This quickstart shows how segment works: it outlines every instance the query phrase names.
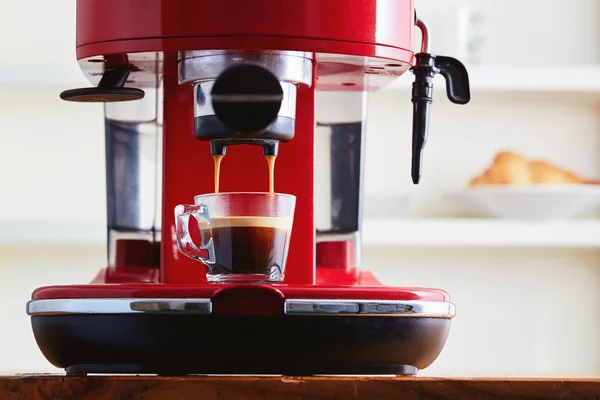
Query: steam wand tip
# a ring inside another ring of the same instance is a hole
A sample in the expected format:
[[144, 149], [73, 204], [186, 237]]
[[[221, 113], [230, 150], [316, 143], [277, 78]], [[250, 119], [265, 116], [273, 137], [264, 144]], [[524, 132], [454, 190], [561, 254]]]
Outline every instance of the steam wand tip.
[[420, 180], [421, 177], [419, 172], [415, 173], [416, 172], [413, 172], [412, 177], [412, 181], [415, 185], [419, 184]]
[[419, 150], [414, 152], [413, 155], [411, 173], [412, 181], [415, 185], [419, 184], [421, 178], [422, 160], [422, 149]]

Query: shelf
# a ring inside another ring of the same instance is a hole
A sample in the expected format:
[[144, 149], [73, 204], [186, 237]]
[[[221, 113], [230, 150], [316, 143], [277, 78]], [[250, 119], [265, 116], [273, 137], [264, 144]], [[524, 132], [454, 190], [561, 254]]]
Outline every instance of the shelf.
[[22, 245], [34, 243], [40, 245], [106, 245], [106, 225], [98, 223], [65, 221], [61, 222], [57, 221], [2, 221], [0, 224], [0, 245]]
[[85, 87], [91, 85], [80, 69], [78, 63], [74, 60], [69, 59], [62, 63], [47, 64], [42, 68], [37, 65], [23, 65], [18, 67], [13, 65], [5, 66], [0, 66], [0, 88], [6, 88], [17, 87], [21, 88], [25, 87], [34, 89], [38, 87], [55, 87], [68, 88]]
[[73, 399], [85, 398], [90, 400], [112, 398], [144, 399], [187, 398], [197, 398], [200, 392], [205, 400], [228, 398], [232, 400], [245, 399], [292, 399], [299, 400], [321, 398], [335, 398], [360, 400], [367, 399], [465, 399], [493, 400], [511, 398], [552, 399], [596, 399], [600, 389], [600, 379], [464, 379], [389, 377], [191, 377], [98, 376], [84, 377], [71, 377], [44, 375], [0, 377], [0, 399], [40, 400], [50, 398]]
[[[522, 67], [500, 66], [478, 66], [468, 67], [472, 92], [496, 92], [547, 93], [570, 94], [600, 94], [600, 67], [592, 66], [578, 66]], [[22, 65], [18, 67], [13, 65], [0, 67], [0, 87], [13, 86], [47, 86], [76, 87], [90, 85], [74, 60], [66, 59], [61, 63], [57, 62], [45, 66], [43, 70], [37, 66]], [[407, 73], [383, 89], [384, 91], [405, 90], [410, 90], [413, 81], [411, 73]], [[436, 90], [443, 90], [445, 84], [443, 77], [437, 75], [434, 81]]]
[[[363, 245], [373, 247], [523, 247], [538, 248], [542, 247], [567, 248], [600, 248], [600, 220], [573, 220], [561, 222], [539, 223], [493, 219], [366, 219], [363, 224]], [[81, 245], [104, 246], [106, 242], [105, 224], [98, 222], [13, 221], [0, 223], [0, 245], [19, 245], [33, 243], [55, 245]]]
[[[468, 67], [472, 92], [497, 92], [544, 93], [571, 94], [600, 94], [600, 67], [591, 65], [589, 66], [561, 66], [539, 67], [479, 66]], [[395, 90], [410, 90], [413, 79], [406, 79], [409, 77], [400, 77], [385, 88], [384, 91]], [[445, 85], [443, 77], [436, 75], [434, 82], [436, 90], [444, 89]]]
[[363, 246], [409, 247], [538, 247], [589, 248], [600, 247], [600, 220], [573, 220], [561, 222], [540, 222], [540, 223], [481, 218], [483, 219], [377, 219], [365, 220], [363, 224]]

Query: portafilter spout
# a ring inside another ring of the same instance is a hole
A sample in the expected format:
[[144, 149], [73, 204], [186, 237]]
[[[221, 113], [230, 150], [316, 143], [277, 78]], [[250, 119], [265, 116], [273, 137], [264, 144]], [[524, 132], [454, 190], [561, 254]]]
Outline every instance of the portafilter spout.
[[[304, 74], [312, 68], [311, 60], [293, 55], [283, 54], [243, 53], [245, 54], [219, 54], [185, 58], [180, 61], [180, 80], [194, 82], [194, 132], [197, 139], [210, 141], [211, 155], [225, 155], [227, 146], [242, 144], [260, 146], [265, 156], [277, 155], [279, 142], [286, 142], [294, 138], [295, 124], [297, 83], [310, 82]], [[215, 64], [221, 67], [210, 70]]]

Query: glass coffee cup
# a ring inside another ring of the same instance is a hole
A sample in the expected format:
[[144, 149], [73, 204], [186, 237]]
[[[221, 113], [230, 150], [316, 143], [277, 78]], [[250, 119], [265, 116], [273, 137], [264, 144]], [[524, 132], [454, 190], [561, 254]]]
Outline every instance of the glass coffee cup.
[[[175, 209], [175, 221], [178, 250], [183, 254], [204, 264], [207, 271], [207, 281], [212, 282], [281, 282], [284, 278], [286, 262], [292, 229], [296, 197], [288, 194], [251, 192], [237, 192], [233, 193], [216, 193], [194, 196], [194, 205], [178, 205]], [[200, 244], [195, 244], [190, 235], [189, 227], [190, 216], [197, 220], [200, 233]]]

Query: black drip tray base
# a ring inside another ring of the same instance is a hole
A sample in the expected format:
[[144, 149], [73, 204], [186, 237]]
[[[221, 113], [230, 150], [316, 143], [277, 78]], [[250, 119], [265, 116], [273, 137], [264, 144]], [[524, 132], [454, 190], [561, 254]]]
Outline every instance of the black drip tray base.
[[42, 315], [31, 317], [35, 339], [45, 357], [56, 367], [66, 369], [69, 374], [98, 373], [180, 375], [198, 374], [303, 375], [415, 375], [419, 369], [427, 368], [438, 356], [446, 342], [451, 320], [443, 318], [379, 316], [233, 316], [140, 313], [136, 314], [96, 314]]

